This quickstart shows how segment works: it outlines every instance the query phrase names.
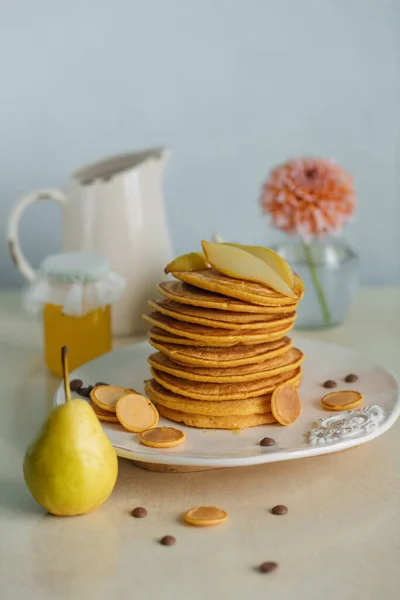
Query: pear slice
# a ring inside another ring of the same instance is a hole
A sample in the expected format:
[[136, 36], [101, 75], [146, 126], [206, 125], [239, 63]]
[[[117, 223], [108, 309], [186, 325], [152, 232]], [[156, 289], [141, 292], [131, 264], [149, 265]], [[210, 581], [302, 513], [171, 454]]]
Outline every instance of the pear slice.
[[258, 258], [263, 261], [278, 273], [291, 289], [293, 289], [295, 284], [295, 279], [294, 274], [290, 266], [284, 258], [270, 248], [259, 246], [253, 246], [229, 243], [224, 243], [224, 245], [241, 249]]
[[178, 272], [191, 271], [195, 271], [204, 269], [209, 268], [204, 255], [203, 252], [193, 252], [191, 253], [185, 254], [178, 257], [168, 264], [165, 268], [164, 272], [167, 274], [174, 271]]
[[276, 271], [262, 260], [256, 257], [242, 249], [222, 244], [203, 241], [202, 245], [206, 258], [213, 268], [228, 276], [233, 278], [256, 282], [271, 288], [285, 296], [296, 298], [296, 294]]

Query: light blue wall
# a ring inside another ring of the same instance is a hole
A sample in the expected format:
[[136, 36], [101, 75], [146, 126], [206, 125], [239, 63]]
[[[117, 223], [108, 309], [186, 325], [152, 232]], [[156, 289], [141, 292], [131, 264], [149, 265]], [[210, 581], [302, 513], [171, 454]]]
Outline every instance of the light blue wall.
[[[69, 173], [81, 164], [117, 152], [163, 144], [174, 150], [165, 179], [165, 195], [175, 251], [179, 253], [193, 249], [193, 243], [219, 230], [226, 238], [265, 245], [278, 238], [260, 215], [257, 201], [261, 182], [273, 164], [290, 156], [308, 153], [335, 158], [356, 177], [359, 204], [356, 222], [347, 230], [347, 236], [362, 255], [364, 283], [400, 283], [400, 207], [399, 188], [400, 92], [399, 88], [400, 4], [398, 0], [40, 0], [2, 0], [0, 4], [0, 220], [2, 229], [15, 198], [35, 187], [64, 185]], [[27, 239], [25, 248], [35, 262], [59, 248], [60, 220], [57, 208], [44, 204], [31, 209], [21, 228]], [[18, 285], [23, 280], [13, 269], [3, 242], [0, 257], [0, 286]]]

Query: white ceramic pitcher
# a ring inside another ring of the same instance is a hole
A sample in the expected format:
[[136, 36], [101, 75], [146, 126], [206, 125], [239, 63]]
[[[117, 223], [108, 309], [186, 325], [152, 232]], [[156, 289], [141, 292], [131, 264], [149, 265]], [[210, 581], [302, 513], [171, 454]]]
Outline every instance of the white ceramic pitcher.
[[81, 168], [71, 176], [67, 192], [51, 189], [41, 189], [24, 196], [16, 205], [10, 217], [8, 229], [8, 240], [11, 257], [18, 268], [28, 280], [33, 279], [35, 272], [23, 254], [19, 243], [18, 230], [19, 221], [25, 209], [38, 200], [46, 199], [58, 202], [63, 212], [62, 227], [62, 251], [86, 250], [98, 253], [108, 258], [114, 270], [126, 278], [127, 286], [122, 298], [113, 307], [113, 332], [117, 335], [131, 335], [143, 332], [147, 328], [140, 314], [146, 309], [147, 301], [154, 293], [156, 284], [163, 278], [163, 269], [171, 258], [171, 246], [166, 223], [162, 190], [162, 176], [169, 152], [163, 147], [125, 155], [118, 156]]

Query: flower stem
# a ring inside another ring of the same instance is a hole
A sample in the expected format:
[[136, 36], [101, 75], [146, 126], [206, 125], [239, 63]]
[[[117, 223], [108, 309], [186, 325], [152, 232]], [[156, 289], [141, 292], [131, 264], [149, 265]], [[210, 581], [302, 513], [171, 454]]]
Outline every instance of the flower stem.
[[321, 308], [323, 314], [324, 324], [327, 328], [331, 323], [331, 317], [328, 305], [324, 291], [320, 280], [315, 262], [311, 250], [310, 245], [303, 241], [302, 243], [306, 259], [315, 288]]

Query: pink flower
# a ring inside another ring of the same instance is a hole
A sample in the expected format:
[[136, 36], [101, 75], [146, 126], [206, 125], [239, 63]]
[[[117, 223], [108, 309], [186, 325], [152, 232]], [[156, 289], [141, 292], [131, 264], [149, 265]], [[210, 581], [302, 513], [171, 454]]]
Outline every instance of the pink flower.
[[338, 235], [354, 212], [356, 204], [355, 192], [351, 176], [343, 169], [332, 161], [304, 157], [289, 161], [273, 169], [264, 185], [260, 200], [263, 212], [271, 214], [274, 226], [290, 234], [298, 233], [306, 242], [310, 241], [315, 237], [321, 237], [326, 234]]

